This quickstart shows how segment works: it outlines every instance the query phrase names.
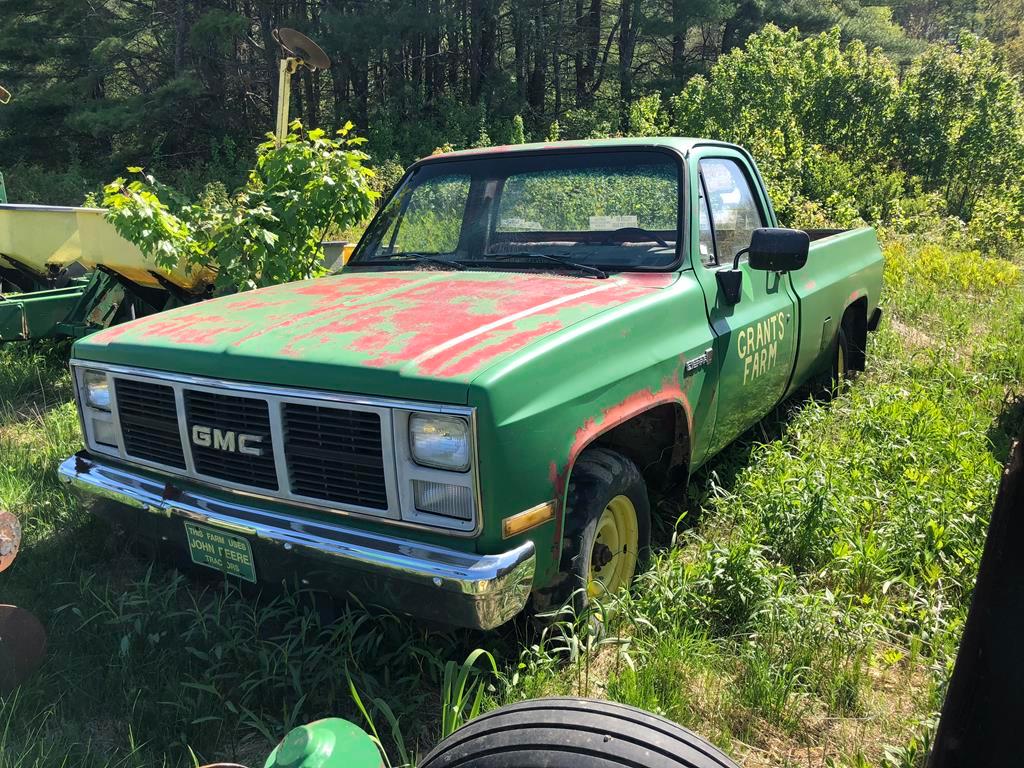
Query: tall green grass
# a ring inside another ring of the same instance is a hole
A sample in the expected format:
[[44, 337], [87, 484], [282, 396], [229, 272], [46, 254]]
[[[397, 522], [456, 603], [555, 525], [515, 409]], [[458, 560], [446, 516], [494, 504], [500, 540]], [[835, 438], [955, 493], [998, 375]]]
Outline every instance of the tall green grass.
[[256, 766], [290, 726], [330, 714], [373, 726], [391, 765], [405, 765], [475, 713], [506, 701], [554, 693], [604, 696], [659, 712], [713, 739], [752, 765], [921, 766], [961, 632], [1002, 461], [1021, 422], [1019, 391], [1024, 369], [1024, 309], [1019, 272], [1014, 265], [905, 239], [887, 245], [886, 322], [870, 344], [871, 371], [829, 403], [802, 396], [788, 402], [694, 478], [688, 500], [661, 498], [663, 546], [635, 590], [612, 607], [604, 635], [585, 617], [568, 617], [542, 632], [519, 623], [493, 634], [436, 630], [353, 604], [337, 604], [289, 585], [260, 594], [131, 556], [105, 526], [92, 519], [57, 483], [53, 469], [80, 443], [63, 345], [0, 347], [0, 503], [25, 523], [23, 554], [0, 578], [0, 598], [35, 611], [49, 628], [47, 663], [31, 681], [0, 702], [0, 766], [182, 766], [226, 758]]

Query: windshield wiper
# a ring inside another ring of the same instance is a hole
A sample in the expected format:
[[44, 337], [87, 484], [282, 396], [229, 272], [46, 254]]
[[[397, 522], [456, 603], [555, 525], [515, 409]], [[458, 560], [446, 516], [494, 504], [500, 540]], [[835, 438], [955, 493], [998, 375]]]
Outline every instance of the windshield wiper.
[[440, 258], [423, 253], [413, 252], [403, 252], [393, 255], [383, 263], [393, 263], [396, 261], [406, 260], [432, 264], [450, 269], [461, 270], [466, 270], [467, 266], [460, 261]]
[[594, 266], [576, 262], [569, 259], [552, 254], [527, 252], [517, 252], [513, 253], [486, 255], [482, 260], [503, 261], [535, 259], [550, 261], [575, 270], [589, 274], [599, 279], [607, 279], [609, 275], [601, 268]]

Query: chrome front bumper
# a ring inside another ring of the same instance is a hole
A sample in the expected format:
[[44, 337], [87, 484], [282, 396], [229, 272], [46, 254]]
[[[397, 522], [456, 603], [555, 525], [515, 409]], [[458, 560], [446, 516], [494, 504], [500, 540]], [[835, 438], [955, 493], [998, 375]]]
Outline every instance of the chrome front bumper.
[[283, 567], [307, 581], [306, 574], [321, 574], [312, 583], [353, 594], [368, 603], [451, 625], [488, 629], [498, 626], [522, 611], [531, 590], [535, 567], [535, 550], [531, 541], [498, 555], [479, 555], [370, 532], [332, 523], [328, 524], [180, 488], [169, 481], [157, 480], [82, 452], [63, 461], [58, 470], [61, 480], [93, 497], [116, 503], [94, 506], [96, 514], [129, 524], [143, 535], [170, 543], [183, 543], [185, 519], [247, 537], [252, 547], [258, 574], [265, 578], [268, 562], [272, 573], [281, 574]]

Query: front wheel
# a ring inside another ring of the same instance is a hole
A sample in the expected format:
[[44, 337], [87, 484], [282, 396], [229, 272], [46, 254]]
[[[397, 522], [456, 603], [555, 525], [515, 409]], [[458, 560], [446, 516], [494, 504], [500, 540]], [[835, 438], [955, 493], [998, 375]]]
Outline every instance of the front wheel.
[[582, 454], [572, 470], [567, 501], [565, 534], [563, 539], [562, 572], [558, 586], [549, 594], [543, 609], [558, 608], [570, 602], [578, 615], [585, 613], [594, 603], [599, 603], [628, 589], [636, 573], [645, 566], [649, 557], [650, 537], [650, 508], [646, 486], [640, 472], [631, 460], [614, 451], [600, 447], [589, 449]]

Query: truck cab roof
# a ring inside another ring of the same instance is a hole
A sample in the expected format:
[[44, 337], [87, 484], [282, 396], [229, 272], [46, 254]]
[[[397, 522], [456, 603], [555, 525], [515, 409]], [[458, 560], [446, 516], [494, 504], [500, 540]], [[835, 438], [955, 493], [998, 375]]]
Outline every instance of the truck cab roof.
[[453, 159], [464, 159], [476, 156], [497, 153], [529, 153], [583, 149], [617, 149], [627, 147], [665, 148], [673, 150], [684, 156], [694, 147], [710, 145], [727, 147], [748, 154], [742, 147], [731, 143], [707, 139], [690, 137], [621, 137], [621, 138], [542, 142], [474, 148], [434, 154], [420, 159], [416, 164]]

